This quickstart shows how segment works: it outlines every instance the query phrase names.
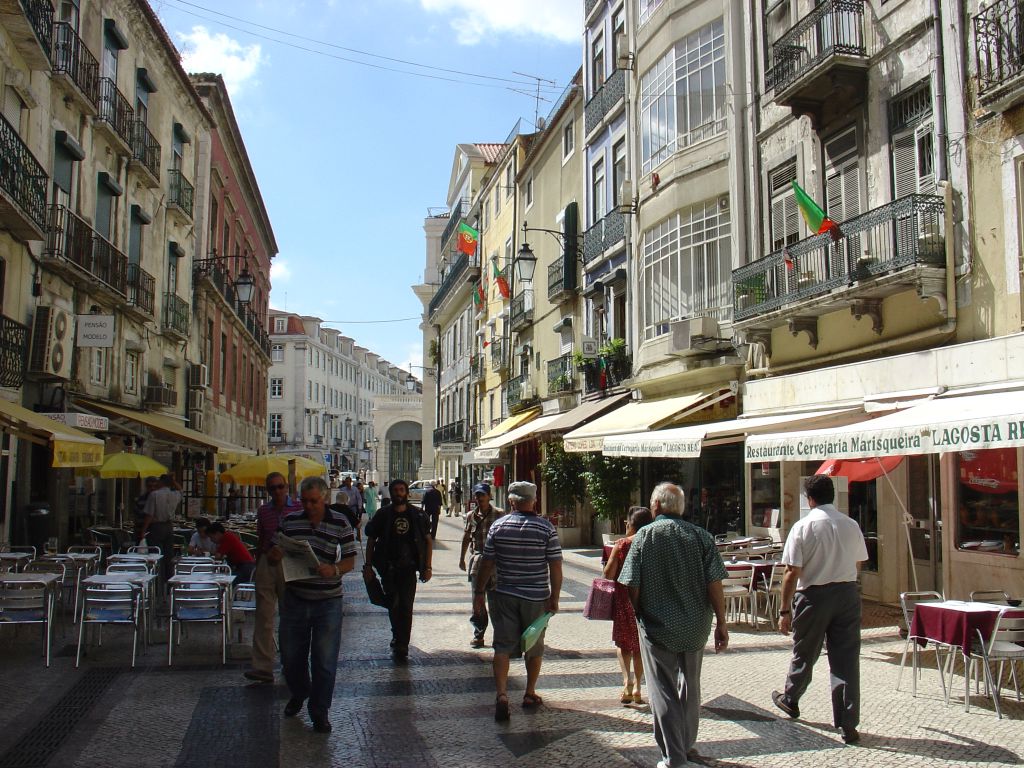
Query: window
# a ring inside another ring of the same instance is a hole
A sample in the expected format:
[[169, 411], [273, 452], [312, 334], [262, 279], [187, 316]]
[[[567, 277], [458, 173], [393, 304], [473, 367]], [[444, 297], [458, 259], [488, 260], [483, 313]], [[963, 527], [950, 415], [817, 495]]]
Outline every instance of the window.
[[605, 61], [604, 38], [603, 33], [599, 33], [594, 38], [591, 44], [591, 54], [590, 58], [591, 68], [591, 81], [592, 93], [596, 93], [599, 88], [605, 83]]
[[605, 163], [603, 158], [599, 158], [594, 164], [591, 169], [591, 178], [592, 224], [598, 222], [607, 212], [605, 173]]
[[644, 25], [658, 8], [663, 4], [664, 0], [639, 0], [638, 9], [638, 26]]
[[624, 137], [614, 144], [612, 148], [613, 175], [612, 182], [612, 195], [616, 205], [628, 205], [631, 201], [621, 199], [622, 186], [626, 176], [626, 141]]
[[668, 332], [670, 321], [704, 312], [715, 316], [730, 304], [731, 253], [729, 206], [720, 204], [720, 199], [712, 199], [681, 210], [644, 233], [639, 287], [642, 340], [652, 339]]
[[285, 333], [287, 326], [287, 319], [284, 317], [274, 317], [274, 333]]
[[24, 128], [22, 119], [24, 115], [25, 105], [22, 99], [16, 90], [9, 85], [4, 87], [2, 109], [4, 116], [18, 134], [24, 134]]
[[507, 199], [511, 197], [514, 191], [514, 168], [511, 162], [505, 167], [504, 182], [504, 186]]
[[620, 56], [628, 53], [622, 45], [625, 41], [625, 11], [624, 6], [620, 6], [612, 15], [612, 43], [611, 47], [612, 61], [613, 65], [618, 68], [618, 60]]
[[107, 385], [108, 350], [105, 348], [92, 348], [90, 356], [90, 383], [100, 385]]
[[223, 333], [221, 334], [220, 357], [220, 390], [222, 394], [226, 392], [227, 366], [227, 335]]
[[111, 227], [113, 208], [113, 198], [121, 194], [122, 188], [105, 172], [98, 174], [96, 204], [95, 229], [98, 234], [107, 240], [111, 240]]
[[575, 125], [573, 120], [568, 120], [564, 126], [562, 134], [562, 146], [563, 160], [568, 158], [574, 153], [575, 139]]
[[138, 205], [132, 205], [129, 224], [128, 260], [130, 264], [139, 265], [141, 262], [141, 258], [143, 247], [143, 228], [151, 219], [142, 213]]
[[282, 414], [279, 413], [269, 414], [269, 436], [273, 438], [281, 438], [282, 434]]
[[797, 178], [797, 159], [792, 158], [768, 173], [768, 180], [770, 207], [769, 235], [771, 240], [770, 252], [778, 251], [800, 240], [800, 216], [792, 184]]
[[888, 106], [888, 117], [891, 146], [893, 200], [912, 194], [934, 194], [936, 186], [934, 171], [934, 140], [932, 122], [932, 105], [930, 83], [925, 81], [893, 99]]
[[957, 546], [959, 550], [1020, 556], [1020, 501], [1017, 469], [1019, 448], [1007, 448], [961, 452], [957, 454], [958, 500]]
[[125, 356], [124, 389], [127, 394], [137, 394], [138, 390], [139, 354], [136, 352], [127, 352]]
[[500, 213], [501, 207], [501, 202], [500, 189], [496, 188], [494, 192], [494, 213], [496, 219]]
[[534, 180], [531, 174], [526, 181], [524, 196], [526, 209], [533, 205], [533, 184]]
[[307, 398], [308, 401], [312, 401], [313, 397], [313, 382], [310, 381], [306, 383], [308, 387]]
[[273, 344], [272, 347], [272, 352], [271, 354], [273, 362], [284, 362], [284, 346], [281, 344]]
[[641, 78], [640, 91], [641, 153], [644, 174], [666, 160], [675, 151], [724, 132], [726, 91], [725, 74], [725, 44], [723, 20], [719, 18], [681, 40]]

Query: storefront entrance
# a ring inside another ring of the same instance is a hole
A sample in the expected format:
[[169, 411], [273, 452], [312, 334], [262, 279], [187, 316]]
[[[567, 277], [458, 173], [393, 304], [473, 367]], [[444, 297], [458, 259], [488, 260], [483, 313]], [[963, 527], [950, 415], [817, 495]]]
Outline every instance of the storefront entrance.
[[646, 507], [653, 489], [658, 483], [665, 481], [676, 483], [683, 489], [687, 502], [686, 518], [705, 528], [714, 535], [731, 533], [745, 534], [746, 528], [744, 519], [745, 495], [743, 447], [741, 443], [704, 448], [699, 458], [689, 459], [646, 459], [641, 462], [641, 501]]

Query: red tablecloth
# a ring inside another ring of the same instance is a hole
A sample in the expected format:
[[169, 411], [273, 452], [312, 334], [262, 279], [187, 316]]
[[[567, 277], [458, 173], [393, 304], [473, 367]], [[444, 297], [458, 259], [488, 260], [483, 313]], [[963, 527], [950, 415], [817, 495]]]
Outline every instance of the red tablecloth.
[[767, 584], [771, 576], [772, 570], [774, 566], [779, 565], [778, 561], [751, 561], [739, 560], [735, 561], [725, 560], [724, 563], [727, 571], [733, 571], [753, 567], [754, 571], [755, 584], [760, 585]]
[[[929, 640], [959, 647], [963, 653], [968, 652], [977, 639], [976, 629], [980, 631], [982, 637], [986, 642], [993, 631], [998, 615], [1006, 607], [986, 603], [956, 601], [924, 602], [916, 605], [909, 634], [921, 645], [925, 645]], [[1024, 616], [1024, 611], [1010, 610], [1007, 615], [1013, 617]]]

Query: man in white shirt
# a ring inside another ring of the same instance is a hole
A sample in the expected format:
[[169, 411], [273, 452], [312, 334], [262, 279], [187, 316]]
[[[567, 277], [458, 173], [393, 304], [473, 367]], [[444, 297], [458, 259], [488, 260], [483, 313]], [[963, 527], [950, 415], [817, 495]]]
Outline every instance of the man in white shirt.
[[144, 519], [141, 538], [146, 538], [149, 545], [159, 547], [162, 556], [161, 567], [164, 578], [168, 580], [173, 574], [173, 517], [182, 500], [182, 493], [173, 475], [165, 474], [160, 477], [161, 487], [149, 494], [144, 510]]
[[793, 525], [786, 542], [781, 562], [786, 566], [782, 587], [779, 629], [784, 635], [793, 630], [793, 652], [784, 692], [773, 691], [772, 698], [776, 706], [792, 718], [799, 717], [799, 700], [811, 682], [812, 672], [826, 638], [831, 681], [834, 725], [842, 731], [844, 743], [851, 744], [858, 741], [860, 693], [859, 676], [861, 601], [857, 578], [860, 563], [868, 558], [863, 536], [857, 523], [841, 512], [832, 504], [835, 492], [831, 478], [822, 474], [805, 479], [804, 489], [811, 512]]

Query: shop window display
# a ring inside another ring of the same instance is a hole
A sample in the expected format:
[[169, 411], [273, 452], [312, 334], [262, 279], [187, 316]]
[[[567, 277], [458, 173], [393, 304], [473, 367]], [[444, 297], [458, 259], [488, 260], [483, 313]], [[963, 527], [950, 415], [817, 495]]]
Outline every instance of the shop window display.
[[1009, 555], [1020, 555], [1020, 518], [1017, 449], [1011, 448], [960, 452], [957, 456], [957, 472], [959, 483], [957, 538], [957, 547], [962, 550]]
[[644, 462], [642, 492], [645, 500], [658, 482], [668, 481], [678, 484], [686, 495], [686, 518], [705, 528], [714, 535], [730, 533], [745, 534], [744, 509], [744, 463], [741, 444], [706, 448], [699, 459], [649, 459]]

